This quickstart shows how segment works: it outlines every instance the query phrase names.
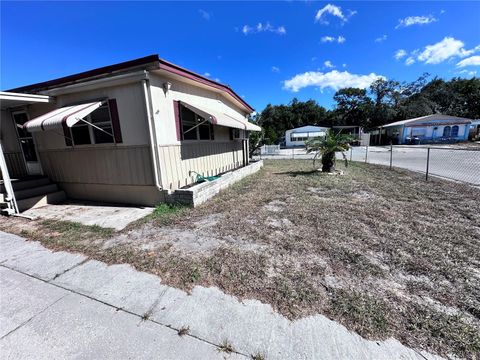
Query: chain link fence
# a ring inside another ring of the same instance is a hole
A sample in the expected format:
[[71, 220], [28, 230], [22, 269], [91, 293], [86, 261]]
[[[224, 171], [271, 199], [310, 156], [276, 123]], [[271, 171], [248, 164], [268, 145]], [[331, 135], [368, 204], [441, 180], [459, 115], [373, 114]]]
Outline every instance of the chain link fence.
[[[347, 158], [351, 161], [382, 165], [392, 168], [396, 167], [406, 169], [425, 174], [425, 181], [433, 176], [480, 186], [480, 145], [464, 146], [415, 146], [411, 145], [407, 146], [395, 145], [393, 146], [355, 146], [350, 149], [347, 154]], [[266, 152], [257, 154], [255, 158], [268, 159], [313, 159], [314, 154], [308, 154], [304, 148], [286, 149], [277, 148], [271, 153]], [[341, 160], [341, 154], [336, 155]]]

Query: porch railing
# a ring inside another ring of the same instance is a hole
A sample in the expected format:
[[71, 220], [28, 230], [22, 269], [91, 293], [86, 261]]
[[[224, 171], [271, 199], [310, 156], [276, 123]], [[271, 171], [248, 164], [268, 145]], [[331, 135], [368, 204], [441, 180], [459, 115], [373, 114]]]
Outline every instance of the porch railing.
[[19, 213], [10, 177], [3, 151], [3, 147], [0, 141], [0, 170], [2, 174], [3, 182], [6, 192], [6, 196], [5, 201], [7, 204], [6, 212], [9, 214], [17, 214]]

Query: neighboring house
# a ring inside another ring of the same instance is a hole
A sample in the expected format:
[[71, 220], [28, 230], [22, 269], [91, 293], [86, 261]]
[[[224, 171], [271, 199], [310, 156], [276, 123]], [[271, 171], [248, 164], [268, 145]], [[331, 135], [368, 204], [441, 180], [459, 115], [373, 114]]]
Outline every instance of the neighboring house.
[[[249, 164], [248, 132], [261, 130], [258, 126], [248, 122], [247, 117], [254, 109], [229, 87], [161, 59], [156, 54], [142, 58], [36, 84], [21, 87], [1, 93], [1, 142], [10, 177], [21, 178], [44, 174], [71, 198], [89, 200], [142, 205], [154, 205], [167, 200], [172, 191], [195, 183], [195, 172], [206, 176], [217, 175]], [[49, 190], [60, 191], [48, 181]]]
[[325, 136], [328, 129], [327, 127], [311, 126], [304, 126], [298, 128], [287, 130], [285, 133], [285, 145], [287, 148], [296, 147], [301, 147], [305, 146], [305, 142], [310, 139], [317, 138]]
[[435, 114], [416, 118], [399, 121], [381, 126], [378, 131], [372, 133], [374, 135], [373, 144], [388, 144], [391, 142], [394, 144], [409, 144], [432, 143], [455, 142], [464, 141], [468, 140], [469, 131], [471, 120], [465, 118], [450, 116], [439, 114]]

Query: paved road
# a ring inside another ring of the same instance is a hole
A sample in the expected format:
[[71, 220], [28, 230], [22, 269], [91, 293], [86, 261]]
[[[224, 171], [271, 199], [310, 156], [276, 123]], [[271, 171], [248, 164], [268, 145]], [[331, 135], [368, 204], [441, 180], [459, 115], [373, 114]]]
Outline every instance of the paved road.
[[[369, 341], [347, 330], [343, 326], [320, 315], [313, 316], [293, 322], [274, 312], [271, 307], [254, 300], [239, 301], [215, 288], [195, 287], [191, 294], [163, 285], [157, 276], [136, 271], [128, 265], [109, 265], [88, 259], [81, 255], [49, 251], [37, 243], [28, 241], [20, 237], [0, 232], [0, 359], [214, 359], [250, 359], [252, 355], [262, 354], [265, 359], [376, 359], [431, 360], [440, 358], [427, 353], [409, 349], [393, 339], [385, 341]], [[237, 350], [230, 355], [220, 351], [220, 345], [226, 341]], [[184, 336], [177, 335], [178, 329], [189, 326], [189, 333]]]
[[[480, 147], [475, 150], [457, 150], [450, 147], [438, 147], [432, 146], [430, 151], [429, 174], [449, 179], [470, 183], [476, 185], [480, 185]], [[427, 152], [426, 146], [393, 146], [392, 166], [420, 172], [426, 172]], [[366, 153], [366, 147], [355, 147], [347, 153], [348, 158], [357, 161], [365, 162], [366, 154], [368, 163], [390, 166], [390, 147], [372, 146], [368, 146], [368, 156]], [[282, 149], [279, 155], [262, 155], [261, 158], [266, 159], [312, 159], [314, 154], [306, 154], [305, 149]], [[336, 157], [341, 158], [340, 154]]]
[[[430, 151], [429, 174], [460, 181], [471, 183], [475, 185], [480, 185], [480, 148], [477, 150], [458, 150], [450, 148], [431, 147]], [[421, 172], [425, 172], [427, 164], [427, 148], [423, 147], [409, 146], [411, 147], [393, 146], [393, 152], [390, 151], [390, 147], [368, 147], [367, 163], [386, 165], [390, 165], [390, 154], [392, 154], [392, 166]], [[355, 147], [352, 154], [348, 153], [354, 161], [365, 161], [366, 151], [366, 147]]]

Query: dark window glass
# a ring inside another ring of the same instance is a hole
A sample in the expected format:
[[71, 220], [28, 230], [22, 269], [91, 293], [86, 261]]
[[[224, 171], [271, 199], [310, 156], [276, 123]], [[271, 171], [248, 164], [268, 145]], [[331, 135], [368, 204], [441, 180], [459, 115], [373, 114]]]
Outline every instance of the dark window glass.
[[209, 123], [207, 123], [199, 126], [199, 130], [200, 140], [209, 140], [211, 139], [210, 132], [211, 128]]
[[451, 135], [452, 137], [456, 137], [458, 136], [459, 128], [458, 126], [453, 126], [452, 128]]
[[196, 140], [197, 138], [197, 128], [194, 128], [196, 124], [196, 115], [193, 111], [183, 106], [181, 108], [181, 120], [182, 128], [183, 140]]
[[443, 135], [445, 137], [449, 137], [451, 132], [451, 128], [450, 126], [446, 126], [445, 128], [444, 126]]
[[97, 129], [93, 128], [93, 132], [96, 144], [107, 143], [112, 143], [113, 139], [111, 135], [108, 135], [113, 133], [112, 127], [110, 126], [104, 126], [100, 127], [105, 131], [108, 133], [106, 133]]
[[37, 161], [37, 157], [32, 137], [27, 139], [22, 139], [20, 140], [25, 159], [25, 161], [29, 162], [33, 162]]
[[87, 125], [79, 124], [75, 124], [71, 129], [73, 140], [75, 145], [78, 145], [91, 144], [91, 142], [89, 130]]
[[93, 112], [90, 115], [90, 122], [95, 123], [107, 122], [110, 123], [110, 118], [109, 111], [107, 105], [104, 105], [97, 109]]

